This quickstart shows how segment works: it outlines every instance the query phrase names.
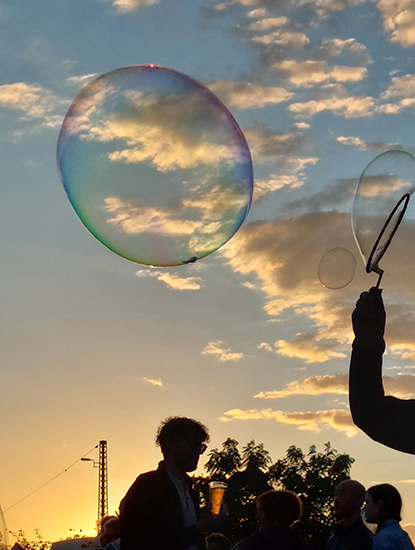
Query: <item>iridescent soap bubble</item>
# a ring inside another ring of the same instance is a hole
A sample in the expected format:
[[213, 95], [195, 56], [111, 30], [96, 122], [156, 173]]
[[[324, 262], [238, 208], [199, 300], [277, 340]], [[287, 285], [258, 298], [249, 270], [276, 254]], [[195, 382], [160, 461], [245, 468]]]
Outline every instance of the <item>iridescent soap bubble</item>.
[[345, 248], [339, 247], [335, 247], [324, 254], [321, 259], [318, 266], [318, 277], [323, 286], [333, 290], [341, 289], [350, 284], [354, 277], [356, 266], [356, 259], [352, 252]]
[[382, 271], [377, 265], [385, 253], [406, 212], [410, 198], [415, 189], [415, 157], [410, 153], [399, 150], [394, 150], [383, 153], [372, 160], [363, 171], [357, 186], [353, 205], [352, 220], [353, 233], [364, 263], [367, 272], [375, 271], [381, 275]]
[[6, 550], [8, 544], [8, 540], [6, 526], [4, 516], [0, 505], [0, 550]]
[[192, 78], [172, 69], [147, 65], [119, 68], [96, 78], [81, 91], [70, 107], [62, 125], [57, 146], [57, 159], [61, 178], [69, 200], [83, 224], [102, 244], [121, 256], [139, 264], [158, 266], [173, 266], [195, 261], [212, 253], [229, 240], [242, 224], [250, 208], [253, 189], [253, 179], [251, 155], [244, 136], [230, 112], [208, 88]]

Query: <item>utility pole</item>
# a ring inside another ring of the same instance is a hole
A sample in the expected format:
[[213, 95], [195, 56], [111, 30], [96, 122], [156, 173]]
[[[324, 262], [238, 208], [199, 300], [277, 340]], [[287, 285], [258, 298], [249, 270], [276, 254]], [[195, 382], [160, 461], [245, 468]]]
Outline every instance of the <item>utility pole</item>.
[[98, 495], [98, 525], [100, 525], [102, 520], [108, 513], [108, 480], [107, 457], [107, 440], [101, 440], [99, 444], [99, 472]]
[[102, 518], [103, 519], [108, 513], [108, 478], [107, 455], [107, 441], [102, 439], [99, 443], [99, 460], [97, 463], [94, 459], [87, 457], [82, 457], [81, 461], [88, 461], [92, 462], [94, 468], [99, 468], [98, 491], [98, 515], [96, 528], [99, 535]]

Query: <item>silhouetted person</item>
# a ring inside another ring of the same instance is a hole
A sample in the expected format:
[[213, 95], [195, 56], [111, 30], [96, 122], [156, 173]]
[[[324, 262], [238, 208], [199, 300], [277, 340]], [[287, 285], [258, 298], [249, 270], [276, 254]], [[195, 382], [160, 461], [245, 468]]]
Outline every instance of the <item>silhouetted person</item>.
[[363, 292], [357, 302], [356, 307], [352, 315], [353, 328], [355, 335], [351, 359], [349, 383], [349, 396], [351, 412], [355, 424], [374, 440], [394, 449], [408, 453], [415, 454], [415, 399], [405, 400], [385, 395], [382, 380], [382, 356], [385, 350], [384, 333], [386, 316], [380, 289], [371, 288], [369, 292]]
[[259, 496], [256, 501], [257, 511], [256, 517], [259, 530], [253, 533], [234, 548], [238, 550], [312, 550], [311, 545], [299, 536], [291, 527], [301, 518], [302, 512], [302, 503], [296, 494], [290, 491], [282, 490], [272, 490], [264, 493]]
[[100, 524], [99, 537], [101, 546], [104, 548], [107, 544], [116, 538], [115, 534], [119, 532], [119, 520], [118, 516], [114, 515], [107, 515], [102, 518]]
[[231, 546], [230, 540], [224, 534], [220, 533], [210, 533], [206, 538], [206, 550], [229, 550]]
[[377, 531], [373, 539], [371, 550], [415, 550], [408, 534], [400, 527], [402, 501], [399, 493], [396, 488], [387, 483], [373, 486], [367, 490], [365, 508], [366, 522], [377, 524]]
[[335, 490], [334, 497], [334, 507], [336, 516], [341, 522], [329, 539], [326, 546], [326, 550], [369, 550], [373, 536], [369, 529], [364, 525], [361, 515], [361, 510], [365, 497], [365, 489], [363, 485], [357, 481], [353, 480], [345, 480], [339, 484]]
[[115, 550], [119, 549], [119, 517], [115, 516], [106, 516], [101, 523], [101, 527], [100, 540], [102, 548], [106, 548], [106, 550]]
[[156, 444], [160, 445], [164, 460], [160, 462], [157, 470], [141, 474], [130, 488], [124, 498], [120, 514], [121, 550], [197, 550], [205, 548], [204, 534], [207, 530], [219, 522], [207, 509], [200, 516], [197, 492], [193, 490], [187, 473], [196, 470], [200, 456], [206, 449], [205, 442], [209, 441], [208, 429], [196, 420], [183, 417], [174, 417], [166, 420], [160, 425], [156, 437]]

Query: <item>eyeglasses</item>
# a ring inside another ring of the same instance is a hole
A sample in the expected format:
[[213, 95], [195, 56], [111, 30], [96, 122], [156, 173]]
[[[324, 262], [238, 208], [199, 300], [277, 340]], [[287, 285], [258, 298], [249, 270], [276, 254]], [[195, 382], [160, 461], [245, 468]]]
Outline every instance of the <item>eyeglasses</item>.
[[199, 441], [186, 440], [187, 443], [191, 449], [196, 451], [197, 449], [199, 452], [199, 454], [203, 454], [206, 450], [207, 449], [207, 445], [204, 443], [202, 443]]

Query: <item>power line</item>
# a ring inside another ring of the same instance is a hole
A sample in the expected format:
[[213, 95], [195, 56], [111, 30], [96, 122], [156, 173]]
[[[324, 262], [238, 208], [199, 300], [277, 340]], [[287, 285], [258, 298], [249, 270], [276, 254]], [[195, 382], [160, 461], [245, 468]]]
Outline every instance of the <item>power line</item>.
[[83, 456], [76, 460], [76, 461], [61, 472], [53, 477], [51, 479], [44, 483], [36, 489], [31, 492], [27, 495], [6, 509], [5, 508], [4, 513], [6, 512], [32, 495], [36, 492], [41, 489], [54, 480], [66, 472], [80, 461], [81, 461], [83, 457], [84, 457], [90, 453], [100, 445], [96, 445], [90, 450], [86, 452]]

